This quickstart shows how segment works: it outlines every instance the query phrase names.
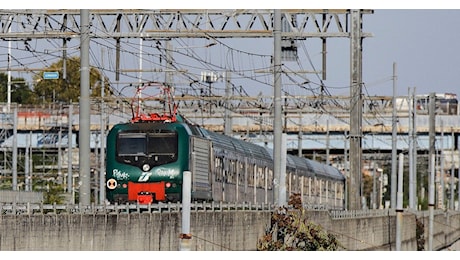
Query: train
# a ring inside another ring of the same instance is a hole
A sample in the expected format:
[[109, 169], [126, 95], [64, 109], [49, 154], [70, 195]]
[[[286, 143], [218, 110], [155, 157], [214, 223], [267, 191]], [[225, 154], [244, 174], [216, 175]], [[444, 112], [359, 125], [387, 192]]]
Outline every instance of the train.
[[[180, 202], [182, 197], [183, 172], [191, 171], [191, 201], [203, 201], [249, 203], [275, 203], [274, 169], [273, 153], [272, 149], [230, 136], [208, 130], [190, 122], [177, 112], [176, 106], [171, 113], [135, 115], [129, 122], [115, 124], [110, 130], [107, 136], [106, 157], [106, 197], [109, 203], [114, 204], [136, 203], [145, 204], [164, 202]], [[340, 170], [332, 166], [309, 159], [287, 154], [286, 169], [286, 198], [293, 194], [300, 194], [302, 204], [331, 209], [345, 209], [345, 193], [346, 179]]]

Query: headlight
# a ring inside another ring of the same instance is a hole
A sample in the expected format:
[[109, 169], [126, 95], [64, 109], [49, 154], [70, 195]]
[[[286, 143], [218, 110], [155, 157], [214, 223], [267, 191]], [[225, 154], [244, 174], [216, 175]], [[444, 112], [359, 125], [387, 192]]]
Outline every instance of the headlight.
[[117, 181], [114, 179], [109, 179], [106, 184], [108, 189], [112, 189], [111, 190], [115, 189], [117, 185]]
[[145, 171], [145, 172], [150, 170], [150, 166], [148, 164], [144, 164], [142, 167], [142, 170]]

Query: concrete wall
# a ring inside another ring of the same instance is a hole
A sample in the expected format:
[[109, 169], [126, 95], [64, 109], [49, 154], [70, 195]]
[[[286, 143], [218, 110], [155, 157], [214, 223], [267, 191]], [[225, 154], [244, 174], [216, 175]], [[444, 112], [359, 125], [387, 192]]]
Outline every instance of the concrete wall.
[[[0, 251], [71, 251], [106, 251], [119, 250], [128, 251], [132, 250], [143, 251], [180, 251], [181, 212], [146, 213], [76, 214], [42, 214], [0, 215]], [[247, 251], [256, 250], [257, 241], [269, 226], [272, 213], [265, 211], [248, 211], [215, 211], [191, 212], [190, 227], [192, 238], [189, 242], [190, 250], [197, 251], [223, 251], [232, 250]], [[344, 218], [331, 218], [328, 211], [311, 211], [306, 214], [307, 220], [320, 225], [327, 231], [335, 235], [346, 251], [368, 250], [394, 251], [396, 238], [396, 218], [394, 214], [371, 216], [359, 216]], [[440, 212], [435, 215], [434, 228], [435, 232], [433, 250], [439, 250], [451, 244], [460, 238], [460, 214]], [[428, 216], [425, 212], [415, 213], [403, 213], [402, 236], [402, 251], [417, 251], [416, 234], [416, 219], [419, 218], [424, 224], [426, 245], [424, 250], [428, 250]]]
[[[143, 251], [147, 250], [166, 251], [176, 251], [180, 249], [181, 217], [180, 212], [166, 213], [97, 214], [86, 215], [72, 214], [0, 215], [0, 251], [19, 251], [44, 250], [48, 251], [63, 250], [92, 251], [121, 250], [125, 251], [132, 250]], [[271, 216], [271, 212], [245, 211], [229, 211], [225, 212], [192, 212], [190, 221], [192, 238], [190, 249], [196, 251], [255, 250], [258, 237], [262, 235]]]

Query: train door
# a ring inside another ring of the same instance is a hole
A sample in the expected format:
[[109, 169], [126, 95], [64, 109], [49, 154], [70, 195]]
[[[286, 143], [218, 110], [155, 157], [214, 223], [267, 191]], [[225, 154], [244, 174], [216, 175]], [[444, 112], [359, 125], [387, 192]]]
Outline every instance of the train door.
[[211, 171], [211, 160], [212, 156], [211, 141], [195, 136], [190, 139], [190, 146], [191, 154], [190, 163], [189, 167], [192, 173], [192, 199], [203, 200], [212, 201]]

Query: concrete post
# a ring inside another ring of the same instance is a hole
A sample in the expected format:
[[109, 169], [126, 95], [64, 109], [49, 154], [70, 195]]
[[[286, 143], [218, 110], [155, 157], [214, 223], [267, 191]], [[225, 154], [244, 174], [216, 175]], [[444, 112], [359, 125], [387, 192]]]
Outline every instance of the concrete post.
[[190, 251], [191, 241], [192, 237], [190, 233], [190, 228], [191, 194], [191, 171], [184, 171], [183, 174], [182, 198], [182, 232], [180, 236], [180, 251]]

